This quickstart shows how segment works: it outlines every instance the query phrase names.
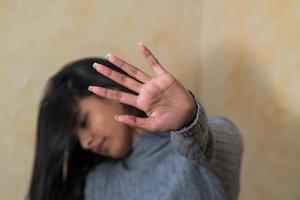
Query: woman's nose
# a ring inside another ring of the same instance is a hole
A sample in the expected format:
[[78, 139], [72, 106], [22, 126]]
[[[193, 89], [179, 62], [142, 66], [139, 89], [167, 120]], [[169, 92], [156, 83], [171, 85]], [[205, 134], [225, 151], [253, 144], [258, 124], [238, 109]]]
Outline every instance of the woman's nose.
[[83, 139], [82, 137], [82, 148], [86, 150], [87, 150], [91, 149], [93, 141], [93, 138], [91, 134], [87, 134]]

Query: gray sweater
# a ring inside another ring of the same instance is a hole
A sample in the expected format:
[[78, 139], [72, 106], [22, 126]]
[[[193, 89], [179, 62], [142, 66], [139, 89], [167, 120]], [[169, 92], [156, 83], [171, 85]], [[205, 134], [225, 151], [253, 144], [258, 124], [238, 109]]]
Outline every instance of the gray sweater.
[[232, 121], [226, 118], [218, 116], [211, 116], [207, 117], [203, 107], [195, 97], [197, 104], [197, 113], [192, 123], [179, 130], [161, 133], [157, 133], [145, 132], [134, 140], [130, 154], [125, 158], [118, 160], [110, 160], [95, 167], [87, 176], [85, 190], [85, 200], [179, 200], [222, 199], [238, 199], [238, 195], [240, 190], [240, 168], [243, 150], [243, 141], [239, 130]]

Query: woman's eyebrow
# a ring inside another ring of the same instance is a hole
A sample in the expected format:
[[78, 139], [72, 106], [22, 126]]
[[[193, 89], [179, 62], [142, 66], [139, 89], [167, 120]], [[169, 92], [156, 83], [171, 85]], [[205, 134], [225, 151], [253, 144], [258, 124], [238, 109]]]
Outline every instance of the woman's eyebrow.
[[89, 113], [91, 112], [87, 111], [86, 112], [80, 113], [80, 119], [83, 120], [88, 118], [89, 117]]
[[89, 113], [89, 111], [86, 112], [78, 111], [77, 116], [77, 121], [76, 119], [77, 123], [80, 123], [88, 117]]

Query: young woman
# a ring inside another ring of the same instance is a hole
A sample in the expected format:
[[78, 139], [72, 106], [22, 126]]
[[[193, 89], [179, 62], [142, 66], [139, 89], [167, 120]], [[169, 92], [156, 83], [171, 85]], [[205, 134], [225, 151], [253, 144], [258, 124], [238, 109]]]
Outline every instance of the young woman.
[[38, 119], [36, 151], [32, 177], [28, 198], [32, 200], [84, 199], [89, 200], [103, 199], [116, 200], [148, 200], [158, 199], [162, 200], [187, 199], [191, 200], [208, 199], [237, 199], [239, 192], [239, 181], [243, 144], [241, 135], [235, 124], [225, 117], [217, 116], [207, 116], [203, 107], [194, 95], [183, 87], [157, 60], [150, 51], [140, 42], [139, 49], [156, 74], [151, 76], [121, 59], [115, 56], [109, 55], [107, 59], [95, 58], [88, 58], [73, 62], [65, 66], [49, 80], [44, 96], [41, 102]]

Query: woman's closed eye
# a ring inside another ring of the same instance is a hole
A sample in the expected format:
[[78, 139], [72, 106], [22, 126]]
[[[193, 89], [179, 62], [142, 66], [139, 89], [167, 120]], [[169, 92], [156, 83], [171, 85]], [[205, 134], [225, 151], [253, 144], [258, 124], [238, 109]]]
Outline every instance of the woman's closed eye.
[[79, 128], [84, 129], [86, 129], [88, 126], [88, 113], [85, 113], [83, 117], [79, 122]]

